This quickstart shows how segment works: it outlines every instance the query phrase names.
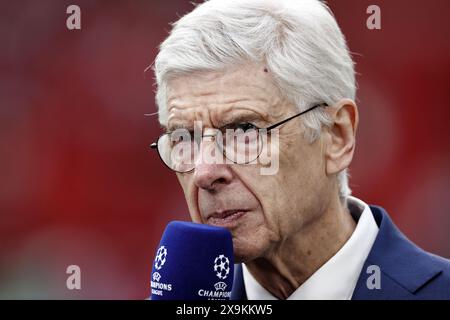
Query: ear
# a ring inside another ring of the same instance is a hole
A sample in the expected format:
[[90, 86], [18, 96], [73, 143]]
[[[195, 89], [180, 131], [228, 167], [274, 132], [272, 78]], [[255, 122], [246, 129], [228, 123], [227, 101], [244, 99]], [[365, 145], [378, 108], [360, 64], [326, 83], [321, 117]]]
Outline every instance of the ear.
[[329, 175], [335, 174], [343, 170], [349, 166], [353, 157], [355, 146], [355, 140], [359, 119], [358, 109], [354, 101], [347, 99], [342, 99], [327, 110], [332, 122], [331, 126], [329, 128], [326, 143], [325, 154], [326, 174]]

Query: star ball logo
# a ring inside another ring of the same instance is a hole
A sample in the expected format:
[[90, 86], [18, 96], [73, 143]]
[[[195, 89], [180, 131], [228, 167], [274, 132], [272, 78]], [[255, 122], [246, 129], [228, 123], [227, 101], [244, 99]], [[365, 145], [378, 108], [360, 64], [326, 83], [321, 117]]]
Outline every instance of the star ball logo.
[[160, 270], [165, 263], [166, 262], [167, 254], [167, 248], [166, 250], [165, 246], [161, 246], [158, 250], [156, 256], [154, 265], [156, 270]]
[[226, 279], [230, 271], [230, 265], [229, 260], [225, 255], [221, 254], [219, 256], [215, 258], [214, 263], [214, 271], [216, 272], [216, 276], [220, 279], [222, 280]]

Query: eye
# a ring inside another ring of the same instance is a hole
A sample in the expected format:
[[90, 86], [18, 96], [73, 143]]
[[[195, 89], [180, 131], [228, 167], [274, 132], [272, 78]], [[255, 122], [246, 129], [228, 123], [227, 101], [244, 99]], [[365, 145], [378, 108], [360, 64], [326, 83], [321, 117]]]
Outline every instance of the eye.
[[252, 130], [257, 130], [258, 128], [254, 125], [250, 123], [239, 123], [241, 124], [236, 124], [234, 128], [236, 130], [240, 129], [241, 130], [244, 132], [246, 132]]
[[245, 122], [241, 122], [243, 123], [238, 123], [230, 124], [222, 128], [222, 132], [226, 134], [226, 136], [233, 136], [255, 132], [259, 132], [258, 131], [259, 128], [255, 125], [251, 123]]
[[177, 129], [167, 134], [169, 142], [171, 147], [182, 144], [189, 144], [193, 141], [194, 133], [187, 129], [181, 128], [182, 129]]

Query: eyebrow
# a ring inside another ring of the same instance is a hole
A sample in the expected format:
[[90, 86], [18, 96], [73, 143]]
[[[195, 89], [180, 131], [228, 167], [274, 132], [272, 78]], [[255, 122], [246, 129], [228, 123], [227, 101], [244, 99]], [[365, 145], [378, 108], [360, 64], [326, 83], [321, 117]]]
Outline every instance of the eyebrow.
[[177, 130], [181, 129], [185, 129], [189, 131], [192, 131], [194, 127], [190, 124], [179, 122], [175, 122], [177, 123], [169, 124], [167, 125], [166, 129], [166, 133], [170, 133]]
[[[219, 119], [215, 125], [216, 128], [220, 128], [231, 124], [235, 124], [254, 121], [268, 123], [263, 114], [258, 113], [253, 111], [245, 110], [247, 111], [238, 111], [233, 114], [228, 112], [223, 118]], [[185, 129], [190, 131], [194, 131], [194, 127], [193, 123], [184, 122], [184, 120], [174, 121], [174, 122], [167, 125], [166, 129], [166, 133], [170, 133], [179, 129]]]
[[258, 113], [254, 112], [241, 112], [237, 113], [228, 115], [230, 116], [225, 116], [224, 118], [219, 121], [218, 126], [221, 127], [231, 124], [235, 124], [240, 123], [254, 121], [263, 122], [267, 122], [264, 118], [264, 116]]

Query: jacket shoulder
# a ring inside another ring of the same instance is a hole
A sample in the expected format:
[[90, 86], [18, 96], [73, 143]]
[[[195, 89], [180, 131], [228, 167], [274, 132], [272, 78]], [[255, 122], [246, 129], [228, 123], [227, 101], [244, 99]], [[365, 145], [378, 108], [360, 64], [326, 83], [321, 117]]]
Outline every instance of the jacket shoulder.
[[431, 279], [420, 288], [417, 291], [416, 295], [424, 299], [435, 299], [450, 300], [450, 260], [444, 258], [431, 253], [426, 252], [426, 254], [430, 260], [430, 264], [432, 264], [442, 271]]
[[356, 288], [354, 298], [357, 299], [416, 299], [420, 300], [433, 299], [450, 299], [450, 261], [444, 258], [425, 251], [408, 239], [395, 225], [387, 213], [383, 208], [376, 206], [371, 206], [371, 210], [379, 228], [378, 235], [366, 261], [365, 267], [372, 265], [378, 266], [381, 273], [381, 286], [380, 290], [368, 290], [366, 283], [368, 275], [362, 272]]

